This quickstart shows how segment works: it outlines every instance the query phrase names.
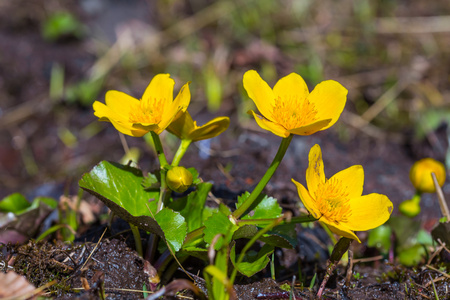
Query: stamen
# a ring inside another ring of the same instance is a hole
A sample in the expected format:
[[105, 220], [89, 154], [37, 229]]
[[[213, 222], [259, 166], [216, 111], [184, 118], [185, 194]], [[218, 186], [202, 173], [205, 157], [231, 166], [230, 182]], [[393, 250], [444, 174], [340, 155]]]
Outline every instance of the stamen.
[[129, 121], [132, 123], [139, 123], [158, 124], [160, 123], [164, 109], [164, 105], [165, 101], [162, 99], [150, 98], [145, 99], [141, 99], [139, 104], [134, 105], [130, 111], [129, 116]]
[[311, 103], [306, 99], [299, 99], [299, 96], [293, 95], [288, 98], [284, 98], [278, 97], [278, 99], [275, 99], [275, 104], [273, 108], [273, 118], [286, 129], [292, 129], [296, 128], [313, 123], [316, 119], [317, 111], [313, 103]]
[[336, 179], [331, 179], [320, 185], [319, 186], [315, 194], [315, 198], [317, 202], [318, 208], [322, 216], [328, 220], [337, 224], [341, 222], [346, 222], [351, 215], [352, 214], [350, 208], [348, 196], [343, 187], [342, 182]]

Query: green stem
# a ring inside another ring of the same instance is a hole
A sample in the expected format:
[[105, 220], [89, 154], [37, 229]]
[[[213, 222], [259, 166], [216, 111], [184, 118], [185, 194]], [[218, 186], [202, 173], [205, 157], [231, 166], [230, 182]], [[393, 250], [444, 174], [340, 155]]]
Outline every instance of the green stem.
[[190, 140], [182, 139], [179, 147], [174, 157], [171, 165], [174, 166], [174, 167], [179, 165], [179, 163], [190, 145], [192, 142], [192, 140]]
[[[283, 221], [282, 217], [276, 219], [272, 219], [272, 222], [267, 226], [261, 230], [256, 234], [250, 240], [244, 247], [238, 258], [237, 262], [236, 262], [235, 266], [239, 265], [243, 260], [245, 254], [250, 248], [258, 239], [260, 237], [274, 227], [278, 225]], [[236, 276], [237, 274], [237, 267], [235, 267], [232, 272], [230, 279], [231, 284], [233, 284]]]
[[152, 131], [151, 130], [151, 134], [154, 144], [158, 157], [158, 159], [160, 163], [161, 168], [164, 168], [169, 165], [166, 159], [161, 142], [159, 135]]
[[271, 164], [262, 178], [258, 184], [244, 203], [237, 209], [233, 212], [233, 216], [236, 220], [247, 211], [254, 203], [275, 172], [284, 156], [289, 145], [292, 139], [293, 135], [289, 135], [289, 136], [283, 139], [279, 147], [278, 151]]
[[[236, 222], [239, 227], [246, 225], [258, 225], [256, 226], [267, 225], [273, 223], [278, 218], [270, 218], [268, 219], [251, 219], [239, 220]], [[310, 215], [308, 215], [304, 216], [294, 217], [289, 220], [284, 220], [280, 222], [280, 225], [285, 224], [292, 223], [296, 224], [297, 223], [306, 223], [316, 221], [317, 219]]]
[[135, 242], [136, 250], [141, 257], [143, 257], [143, 251], [141, 238], [138, 227], [130, 223], [129, 223]]
[[158, 200], [156, 213], [163, 209], [165, 196], [167, 189], [166, 182], [166, 178], [167, 168], [169, 165], [166, 159], [161, 142], [161, 141], [158, 135], [152, 131], [151, 134], [158, 157], [158, 159], [160, 163], [160, 185], [161, 183], [160, 189], [159, 200]]
[[[266, 225], [272, 223], [279, 218], [273, 218], [271, 219], [257, 219], [241, 220], [237, 220], [236, 223], [239, 227], [246, 225]], [[292, 224], [302, 223], [306, 223], [318, 220], [310, 215], [305, 215], [307, 216], [302, 216], [294, 217], [289, 220], [283, 220], [278, 224], [280, 225], [294, 223]], [[193, 241], [202, 236], [205, 227], [203, 226], [192, 231], [188, 233], [185, 239], [184, 244], [185, 245], [190, 242]]]

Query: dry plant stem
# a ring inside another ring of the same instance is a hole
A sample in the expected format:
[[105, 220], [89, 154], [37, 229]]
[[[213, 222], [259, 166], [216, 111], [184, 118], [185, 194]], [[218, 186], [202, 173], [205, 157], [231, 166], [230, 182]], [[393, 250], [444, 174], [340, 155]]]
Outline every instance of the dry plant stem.
[[326, 284], [328, 281], [330, 277], [336, 268], [344, 253], [346, 253], [349, 248], [350, 245], [353, 240], [348, 238], [342, 237], [334, 247], [332, 253], [328, 262], [327, 270], [324, 278], [320, 286], [319, 290], [317, 294], [317, 298], [321, 298], [325, 288]]
[[280, 145], [277, 153], [274, 158], [274, 159], [264, 175], [260, 181], [250, 195], [239, 208], [234, 211], [232, 215], [236, 219], [243, 215], [251, 206], [257, 204], [255, 202], [260, 194], [271, 178], [278, 167], [285, 154], [292, 139], [293, 135], [292, 134], [287, 137], [283, 139]]
[[436, 173], [432, 172], [431, 175], [433, 179], [434, 184], [436, 189], [436, 193], [437, 193], [441, 211], [443, 215], [447, 220], [448, 221], [450, 221], [450, 213], [443, 193], [441, 187], [440, 187], [435, 174]]
[[179, 147], [174, 157], [171, 165], [174, 167], [179, 165], [179, 163], [186, 152], [188, 148], [192, 142], [193, 141], [189, 140], [182, 139]]

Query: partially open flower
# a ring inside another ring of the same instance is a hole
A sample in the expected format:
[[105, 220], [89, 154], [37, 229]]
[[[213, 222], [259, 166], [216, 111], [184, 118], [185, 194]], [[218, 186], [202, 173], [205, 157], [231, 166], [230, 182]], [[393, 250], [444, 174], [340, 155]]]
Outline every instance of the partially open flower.
[[280, 79], [276, 84], [272, 90], [269, 86], [259, 75], [256, 71], [251, 70], [244, 73], [243, 83], [249, 97], [253, 100], [262, 116], [251, 111], [256, 121], [260, 127], [282, 137], [287, 137], [291, 134], [304, 135], [309, 135], [319, 131], [324, 130], [332, 126], [338, 119], [344, 108], [348, 91], [338, 82], [331, 80], [324, 81], [317, 85], [310, 94], [306, 84], [300, 75], [292, 73]]
[[146, 89], [141, 100], [137, 99], [122, 92], [111, 90], [106, 93], [105, 98], [106, 105], [98, 101], [94, 102], [93, 107], [96, 115], [100, 121], [106, 121], [111, 122], [116, 129], [124, 134], [136, 137], [140, 137], [151, 131], [159, 134], [167, 128], [180, 111], [185, 111], [189, 105], [190, 99], [190, 92], [188, 83], [183, 86], [175, 100], [173, 100], [173, 90], [175, 82], [171, 79], [169, 74], [158, 74], [152, 80]]
[[364, 172], [362, 166], [358, 165], [353, 166], [339, 172], [329, 179], [325, 177], [321, 150], [319, 145], [316, 145], [311, 148], [309, 155], [309, 166], [306, 172], [307, 189], [300, 183], [292, 179], [292, 180], [297, 187], [300, 198], [306, 208], [311, 214], [315, 218], [324, 223], [329, 227], [331, 231], [341, 236], [353, 239], [360, 241], [353, 231], [364, 231], [378, 227], [388, 220], [393, 210], [393, 204], [385, 195], [373, 193], [368, 195], [362, 196], [364, 180]]
[[166, 182], [169, 188], [174, 191], [179, 193], [183, 193], [185, 191], [192, 185], [193, 181], [193, 177], [191, 173], [185, 168], [183, 167], [178, 166], [171, 168], [167, 173], [166, 178]]
[[399, 211], [404, 215], [410, 217], [414, 217], [419, 214], [421, 210], [420, 203], [421, 198], [420, 195], [416, 194], [412, 199], [409, 199], [402, 202], [399, 206]]
[[436, 191], [432, 177], [431, 173], [434, 172], [440, 187], [442, 187], [445, 182], [446, 178], [446, 171], [444, 166], [442, 163], [431, 158], [424, 158], [414, 163], [410, 171], [410, 179], [412, 183], [418, 192], [421, 193], [425, 192], [429, 193], [433, 193]]
[[187, 110], [179, 114], [181, 115], [174, 121], [170, 124], [167, 130], [181, 139], [193, 141], [197, 141], [212, 138], [220, 134], [225, 131], [228, 127], [230, 122], [228, 117], [217, 117], [212, 120], [201, 126], [197, 126], [197, 123], [192, 118]]

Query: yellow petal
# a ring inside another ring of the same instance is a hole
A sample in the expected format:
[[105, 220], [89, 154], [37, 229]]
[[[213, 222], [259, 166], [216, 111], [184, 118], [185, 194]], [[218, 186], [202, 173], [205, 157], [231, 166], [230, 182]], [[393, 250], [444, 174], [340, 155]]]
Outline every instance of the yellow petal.
[[223, 132], [227, 129], [230, 123], [230, 121], [228, 117], [218, 117], [197, 128], [192, 131], [189, 136], [192, 141], [197, 141], [212, 138], [217, 136]]
[[173, 120], [177, 117], [179, 112], [185, 112], [190, 102], [191, 96], [189, 86], [189, 81], [181, 89], [174, 101], [170, 105], [166, 106], [166, 110], [164, 112], [160, 123], [159, 124], [159, 130], [154, 132], [159, 134], [167, 128]]
[[259, 115], [255, 113], [251, 110], [250, 112], [252, 113], [257, 123], [262, 129], [270, 131], [276, 135], [277, 135], [284, 138], [284, 137], [288, 137], [290, 134], [286, 129], [277, 123], [272, 122]]
[[281, 101], [289, 100], [293, 98], [300, 102], [307, 98], [309, 91], [307, 86], [305, 82], [301, 76], [295, 73], [292, 73], [284, 77], [279, 80], [274, 87], [273, 92], [275, 96], [275, 99], [281, 99]]
[[173, 90], [175, 82], [171, 77], [170, 79], [170, 74], [159, 74], [152, 78], [150, 83], [147, 87], [141, 99], [147, 99], [151, 98], [153, 99], [162, 100], [163, 105], [166, 106], [172, 103], [173, 97]]
[[323, 163], [322, 154], [320, 146], [316, 143], [311, 149], [309, 153], [309, 165], [306, 171], [306, 180], [308, 189], [310, 194], [314, 196], [316, 193], [318, 186], [325, 182], [324, 165]]
[[311, 196], [310, 194], [302, 184], [298, 182], [293, 179], [291, 179], [294, 184], [296, 185], [299, 196], [302, 202], [306, 208], [311, 214], [314, 218], [318, 219], [321, 216], [319, 210], [317, 209], [316, 204], [314, 200]]
[[194, 122], [188, 111], [187, 110], [184, 112], [180, 111], [178, 115], [167, 128], [168, 131], [176, 136], [181, 139], [188, 139], [190, 132], [192, 132], [195, 128]]
[[344, 88], [341, 84], [335, 81], [331, 80], [320, 82], [309, 95], [308, 98], [309, 101], [314, 104], [317, 111], [316, 117], [320, 120], [327, 119], [331, 119], [330, 123], [320, 130], [324, 130], [335, 124], [342, 112], [345, 106], [347, 97], [348, 90]]
[[355, 165], [350, 167], [335, 174], [330, 180], [335, 179], [339, 181], [342, 185], [340, 186], [344, 188], [345, 193], [348, 193], [348, 198], [353, 198], [361, 196], [363, 191], [364, 177], [364, 171], [362, 165]]
[[130, 110], [135, 108], [139, 104], [139, 100], [125, 93], [119, 91], [111, 90], [106, 93], [105, 98], [105, 102], [108, 107], [113, 111], [127, 119], [129, 118]]
[[389, 218], [393, 209], [393, 204], [385, 195], [375, 193], [350, 199], [348, 203], [350, 205], [351, 215], [348, 219], [345, 225], [352, 230], [359, 231], [363, 231], [375, 228], [385, 223]]
[[344, 225], [342, 223], [338, 225], [337, 224], [333, 222], [329, 222], [329, 221], [323, 218], [321, 218], [320, 221], [328, 226], [331, 231], [336, 234], [340, 236], [356, 240], [360, 243], [361, 243], [360, 239], [356, 236], [356, 234]]
[[302, 135], [310, 135], [316, 132], [321, 130], [327, 126], [331, 120], [332, 119], [328, 119], [326, 120], [321, 120], [311, 124], [297, 128], [288, 130], [291, 134]]
[[243, 83], [244, 87], [247, 92], [248, 96], [253, 100], [259, 111], [265, 118], [273, 122], [272, 111], [274, 105], [275, 97], [273, 91], [269, 86], [260, 76], [257, 72], [253, 70], [248, 70], [244, 75], [243, 79]]

